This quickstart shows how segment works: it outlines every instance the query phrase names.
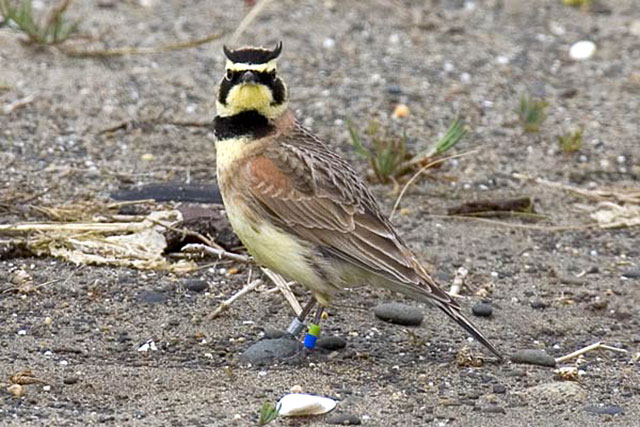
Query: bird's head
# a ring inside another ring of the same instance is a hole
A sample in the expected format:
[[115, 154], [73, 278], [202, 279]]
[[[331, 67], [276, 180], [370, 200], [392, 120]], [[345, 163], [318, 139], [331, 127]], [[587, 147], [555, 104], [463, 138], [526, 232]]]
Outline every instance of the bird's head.
[[273, 50], [257, 47], [245, 47], [234, 50], [224, 47], [224, 53], [227, 58], [225, 72], [219, 87], [217, 102], [217, 112], [219, 116], [226, 117], [253, 110], [269, 119], [275, 119], [287, 110], [288, 102], [288, 95], [286, 86], [277, 73], [276, 61], [282, 49], [282, 41]]

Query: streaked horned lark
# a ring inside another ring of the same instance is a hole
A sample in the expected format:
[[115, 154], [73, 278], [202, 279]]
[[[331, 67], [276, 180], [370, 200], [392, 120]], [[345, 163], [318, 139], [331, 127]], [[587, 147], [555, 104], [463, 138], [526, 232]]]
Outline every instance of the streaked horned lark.
[[[309, 289], [320, 306], [315, 320], [338, 292], [346, 288], [362, 285], [373, 285], [401, 293], [418, 301], [434, 304], [498, 357], [499, 353], [475, 326], [461, 314], [459, 304], [441, 289], [416, 259], [385, 216], [365, 183], [351, 166], [327, 145], [299, 123], [288, 108], [288, 89], [277, 72], [276, 61], [282, 49], [281, 43], [274, 49], [248, 47], [232, 50], [225, 47], [226, 68], [217, 97], [217, 115], [214, 121], [217, 152], [217, 172], [219, 184], [229, 220], [237, 235], [257, 262]], [[302, 321], [314, 305], [313, 301], [305, 307]]]

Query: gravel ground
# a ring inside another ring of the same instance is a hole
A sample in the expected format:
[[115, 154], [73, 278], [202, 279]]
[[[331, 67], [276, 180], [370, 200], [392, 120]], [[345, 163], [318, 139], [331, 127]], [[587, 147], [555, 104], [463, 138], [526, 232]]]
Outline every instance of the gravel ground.
[[[602, 425], [632, 425], [640, 415], [640, 374], [634, 360], [640, 350], [640, 234], [637, 227], [611, 230], [577, 227], [592, 221], [580, 205], [595, 206], [593, 202], [569, 193], [512, 178], [515, 171], [587, 189], [639, 187], [640, 59], [640, 2], [636, 0], [602, 0], [589, 12], [561, 5], [562, 1], [355, 1], [272, 1], [242, 37], [242, 43], [271, 44], [282, 38], [285, 48], [279, 67], [291, 87], [293, 108], [308, 126], [347, 155], [364, 174], [368, 165], [348, 147], [347, 121], [364, 126], [373, 117], [396, 132], [406, 129], [411, 150], [418, 151], [439, 136], [458, 112], [473, 129], [457, 150], [479, 149], [474, 155], [449, 162], [408, 191], [395, 223], [419, 256], [441, 282], [449, 283], [458, 267], [470, 269], [464, 310], [485, 298], [492, 303], [493, 315], [474, 320], [506, 355], [524, 348], [543, 348], [555, 358], [599, 340], [628, 350], [628, 354], [597, 352], [585, 356], [579, 381], [558, 381], [550, 368], [509, 363], [461, 368], [455, 354], [467, 343], [465, 334], [438, 313], [382, 291], [364, 288], [351, 291], [330, 311], [324, 334], [345, 338], [347, 347], [334, 352], [318, 352], [301, 361], [258, 368], [241, 363], [238, 356], [264, 335], [263, 327], [286, 328], [292, 312], [280, 295], [259, 287], [214, 321], [208, 314], [246, 281], [246, 270], [230, 277], [217, 265], [186, 276], [110, 267], [76, 266], [56, 259], [1, 256], [0, 285], [4, 290], [17, 270], [25, 270], [39, 287], [29, 294], [0, 293], [0, 423], [7, 425], [82, 425], [100, 422], [115, 425], [253, 425], [263, 401], [275, 401], [297, 384], [306, 392], [338, 398], [337, 414], [352, 414], [366, 425]], [[21, 44], [14, 30], [0, 28], [0, 223], [45, 219], [26, 205], [55, 206], [70, 202], [103, 200], [113, 191], [145, 183], [168, 182], [205, 183], [215, 181], [215, 151], [207, 128], [166, 125], [132, 127], [105, 134], [99, 131], [133, 120], [210, 121], [214, 114], [214, 91], [224, 64], [220, 41], [189, 50], [111, 59], [70, 58], [56, 49], [38, 49]], [[73, 1], [68, 15], [81, 20], [80, 29], [100, 47], [153, 46], [233, 31], [247, 11], [242, 1]], [[543, 220], [535, 222], [504, 218], [510, 225], [442, 218], [447, 208], [470, 200], [531, 195]], [[519, 94], [526, 91], [548, 101], [548, 117], [539, 133], [524, 135], [515, 115]], [[372, 307], [395, 300], [421, 307], [426, 317], [421, 327], [396, 326], [374, 318]], [[26, 396], [17, 399], [6, 391], [11, 376], [26, 368], [47, 383], [26, 385]], [[582, 126], [585, 142], [576, 154], [562, 154], [556, 136]], [[597, 53], [586, 61], [572, 62], [567, 52], [578, 40], [593, 40]], [[388, 212], [395, 199], [389, 186], [376, 185], [372, 188]], [[316, 417], [299, 420], [278, 419], [274, 425], [324, 425], [328, 418]], [[412, 114], [402, 121], [390, 117], [399, 101], [408, 105]], [[6, 114], [1, 107], [29, 96], [34, 100]], [[141, 353], [138, 348], [152, 338], [157, 349]], [[307, 299], [303, 289], [295, 289], [301, 300]]]

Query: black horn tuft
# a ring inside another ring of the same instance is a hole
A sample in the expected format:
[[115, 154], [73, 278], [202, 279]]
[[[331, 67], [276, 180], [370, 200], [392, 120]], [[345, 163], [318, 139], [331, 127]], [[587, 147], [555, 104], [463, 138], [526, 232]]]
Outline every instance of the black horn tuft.
[[273, 50], [271, 50], [259, 47], [245, 47], [234, 50], [229, 49], [227, 46], [223, 46], [223, 51], [225, 55], [231, 62], [236, 63], [263, 64], [278, 58], [282, 50], [282, 42], [280, 41]]

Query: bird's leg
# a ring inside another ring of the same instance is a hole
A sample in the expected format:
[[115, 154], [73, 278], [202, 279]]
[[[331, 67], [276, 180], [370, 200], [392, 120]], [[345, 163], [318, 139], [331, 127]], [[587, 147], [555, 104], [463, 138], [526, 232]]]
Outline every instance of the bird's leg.
[[304, 327], [304, 322], [307, 316], [311, 311], [316, 304], [316, 300], [312, 297], [310, 301], [304, 306], [300, 314], [293, 319], [287, 330], [288, 333], [295, 337], [299, 336]]
[[315, 348], [316, 341], [320, 334], [321, 330], [320, 323], [322, 318], [322, 314], [324, 310], [324, 306], [319, 305], [315, 315], [313, 323], [309, 324], [307, 333], [304, 340], [304, 345], [309, 351]]

